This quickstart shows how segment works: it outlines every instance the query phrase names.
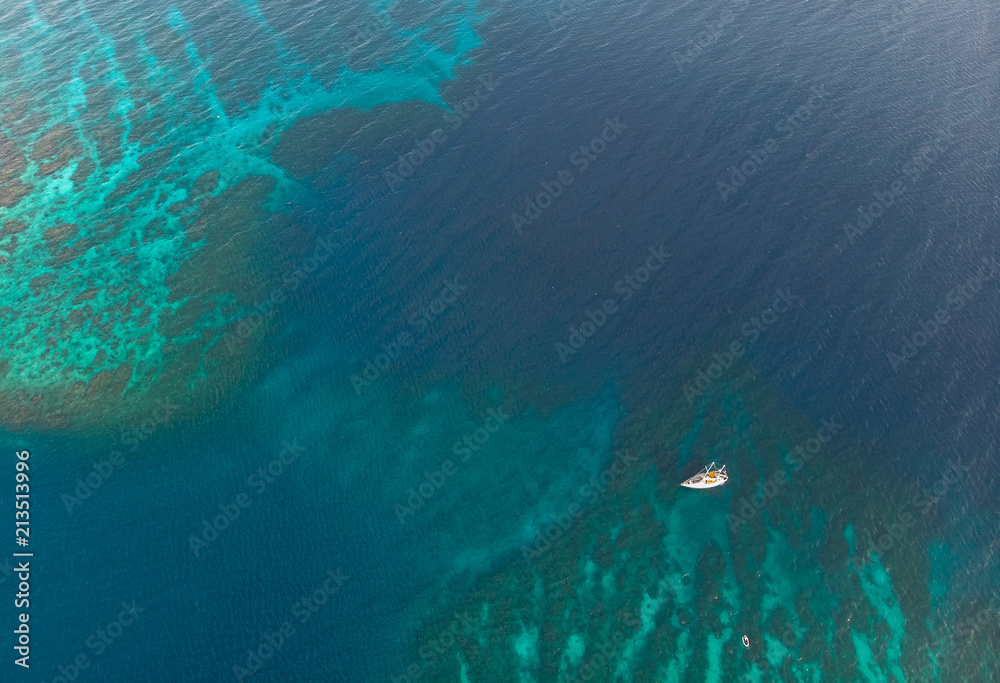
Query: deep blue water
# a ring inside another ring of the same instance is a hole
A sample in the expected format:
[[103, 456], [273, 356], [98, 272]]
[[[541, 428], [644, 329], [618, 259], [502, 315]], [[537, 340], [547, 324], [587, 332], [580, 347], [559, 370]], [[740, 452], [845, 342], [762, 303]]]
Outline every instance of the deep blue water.
[[[955, 293], [988, 260], [998, 258], [998, 10], [985, 2], [606, 3], [472, 6], [417, 2], [392, 5], [393, 41], [369, 13], [306, 3], [218, 3], [210, 7], [52, 3], [9, 10], [0, 39], [5, 98], [14, 103], [21, 80], [52, 96], [46, 116], [84, 129], [71, 48], [50, 52], [47, 45], [97, 43], [134, 90], [159, 91], [167, 127], [148, 139], [170, 151], [141, 181], [163, 187], [187, 146], [199, 173], [218, 167], [231, 187], [256, 174], [277, 179], [262, 210], [225, 218], [227, 235], [256, 235], [231, 283], [277, 286], [329, 235], [332, 256], [290, 291], [250, 354], [227, 357], [241, 379], [215, 379], [209, 367], [189, 391], [151, 386], [140, 414], [88, 429], [12, 426], [4, 441], [32, 452], [32, 667], [29, 675], [5, 661], [4, 680], [56, 681], [79, 653], [89, 657], [79, 680], [222, 681], [287, 620], [295, 630], [251, 678], [270, 681], [385, 681], [400, 675], [455, 611], [485, 606], [514, 618], [467, 635], [465, 660], [450, 650], [424, 680], [568, 681], [575, 634], [594, 651], [587, 627], [554, 618], [564, 603], [550, 599], [551, 566], [532, 585], [508, 581], [523, 564], [521, 547], [568, 507], [624, 446], [643, 460], [613, 499], [665, 524], [638, 547], [665, 547], [655, 561], [622, 543], [597, 563], [615, 576], [602, 603], [624, 614], [674, 586], [673, 597], [641, 618], [674, 640], [639, 639], [622, 666], [593, 680], [991, 680], [997, 675], [995, 481], [999, 272], [984, 278], [979, 292]], [[776, 468], [776, 453], [832, 417], [845, 428], [810, 469], [748, 525], [706, 551], [694, 529], [726, 536], [726, 519]], [[24, 249], [49, 204], [85, 225], [112, 210], [39, 181], [25, 203], [2, 211], [33, 226], [7, 262], [10, 283], [36, 271]], [[397, 510], [485, 421], [492, 407], [512, 415], [410, 517]], [[730, 463], [731, 492], [695, 501], [672, 488], [710, 458]], [[920, 522], [859, 570], [846, 565], [853, 539], [880, 532], [909, 510]], [[568, 585], [584, 574], [589, 540], [624, 532], [598, 528], [596, 512], [565, 548]], [[684, 389], [736, 340], [747, 348], [704, 397], [689, 403]], [[69, 513], [63, 496], [116, 448], [126, 462]], [[229, 527], [195, 555], [189, 539], [244, 492], [250, 502]], [[852, 242], [844, 227], [898, 179], [905, 191]], [[99, 654], [86, 641], [132, 601], [146, 610]], [[445, 138], [393, 189], [385, 172], [440, 127]], [[292, 609], [326, 580], [328, 570], [350, 577], [304, 624]], [[950, 462], [973, 464], [924, 514], [912, 495], [940, 480]], [[517, 229], [512, 217], [564, 172], [571, 179], [537, 218]], [[122, 442], [156, 399], [176, 404], [176, 414], [138, 440]], [[799, 619], [792, 666], [777, 638], [775, 603]], [[2, 388], [48, 386], [49, 375], [16, 376], [29, 357], [15, 352]], [[272, 480], [247, 478], [278, 457], [286, 441], [305, 449]], [[949, 321], [907, 358], [905, 344], [943, 306]], [[571, 336], [610, 297], [615, 308], [578, 349]], [[27, 148], [38, 138], [8, 107], [3, 132]], [[189, 63], [173, 71], [142, 71], [146, 48]], [[363, 371], [407, 331], [411, 340], [384, 369]], [[989, 617], [958, 642], [945, 636], [990, 603]], [[729, 194], [719, 188], [754, 154], [763, 161]], [[344, 52], [353, 25], [375, 26], [361, 53]], [[719, 601], [685, 602], [682, 574]], [[754, 642], [749, 656], [775, 658], [766, 674], [743, 657], [742, 632]], [[669, 255], [644, 283], [638, 271], [660, 247]], [[807, 527], [809, 511], [833, 522], [822, 535]], [[808, 645], [807, 627], [827, 638], [827, 653]], [[767, 322], [780, 290], [794, 303]], [[161, 207], [128, 217], [142, 227]], [[588, 616], [583, 596], [565, 612]], [[50, 67], [33, 76], [27, 54]], [[814, 553], [809, 538], [836, 538]], [[294, 142], [264, 143], [272, 130]], [[459, 102], [479, 97], [465, 119]]]

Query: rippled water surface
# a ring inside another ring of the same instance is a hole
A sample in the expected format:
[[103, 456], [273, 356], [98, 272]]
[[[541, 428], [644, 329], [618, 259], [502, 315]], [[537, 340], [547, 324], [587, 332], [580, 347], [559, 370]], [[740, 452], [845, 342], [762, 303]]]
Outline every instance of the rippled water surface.
[[[1000, 10], [983, 0], [843, 2], [448, 2], [331, 3], [267, 0], [198, 3], [16, 2], [0, 8], [0, 422], [7, 449], [31, 451], [31, 673], [7, 660], [3, 680], [479, 682], [990, 681], [1000, 677], [996, 458], [998, 387]], [[677, 486], [712, 460], [729, 468], [727, 486], [699, 492]], [[9, 564], [0, 585], [15, 590]]]

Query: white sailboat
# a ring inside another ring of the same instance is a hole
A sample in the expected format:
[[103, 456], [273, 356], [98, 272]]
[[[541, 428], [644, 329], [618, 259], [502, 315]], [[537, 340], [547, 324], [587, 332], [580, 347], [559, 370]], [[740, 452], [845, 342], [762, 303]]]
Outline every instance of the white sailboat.
[[725, 465], [718, 467], [714, 461], [700, 472], [683, 482], [680, 486], [696, 489], [704, 489], [716, 487], [725, 484], [728, 480], [728, 476]]

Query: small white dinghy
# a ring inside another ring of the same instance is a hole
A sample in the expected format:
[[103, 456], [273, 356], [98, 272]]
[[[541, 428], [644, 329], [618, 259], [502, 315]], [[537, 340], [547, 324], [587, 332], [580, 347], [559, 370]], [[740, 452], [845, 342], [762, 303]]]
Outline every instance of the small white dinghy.
[[697, 474], [683, 482], [681, 486], [694, 489], [704, 489], [716, 487], [725, 484], [728, 480], [728, 475], [726, 471], [726, 466], [717, 467], [716, 463], [713, 462]]

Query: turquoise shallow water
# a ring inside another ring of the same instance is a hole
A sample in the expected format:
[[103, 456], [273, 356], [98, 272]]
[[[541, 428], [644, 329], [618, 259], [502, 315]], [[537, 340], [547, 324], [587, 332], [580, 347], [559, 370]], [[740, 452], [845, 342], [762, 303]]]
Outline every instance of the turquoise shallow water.
[[[363, 44], [335, 42], [322, 63], [312, 64], [269, 24], [259, 7], [248, 5], [219, 17], [255, 38], [256, 47], [247, 55], [232, 36], [218, 45], [212, 22], [201, 9], [173, 6], [149, 16], [134, 17], [119, 7], [81, 4], [66, 15], [30, 3], [11, 7], [3, 16], [7, 32], [2, 96], [8, 104], [5, 122], [4, 260], [18, 265], [23, 277], [4, 279], [6, 361], [18, 370], [4, 397], [23, 390], [46, 405], [23, 418], [24, 422], [102, 420], [80, 395], [100, 379], [139, 402], [153, 384], [177, 373], [176, 388], [202, 391], [210, 373], [224, 363], [217, 348], [232, 346], [225, 337], [270, 291], [261, 281], [273, 277], [273, 266], [245, 263], [266, 246], [255, 227], [308, 192], [291, 172], [273, 161], [276, 146], [295, 146], [285, 133], [299, 121], [335, 110], [365, 112], [405, 101], [444, 105], [439, 89], [481, 42], [472, 27], [486, 17], [466, 10], [453, 24], [440, 19], [419, 28], [396, 24], [373, 8], [364, 9], [369, 21], [379, 20], [380, 66], [356, 63]], [[352, 22], [346, 18], [330, 29], [333, 38]], [[214, 72], [215, 63], [236, 59]]]
[[[945, 6], [890, 0], [869, 5], [548, 3], [540, 5], [402, 2], [338, 4], [264, 1], [210, 4], [16, 3], [0, 11], [0, 429], [8, 446], [32, 453], [33, 646], [30, 676], [8, 661], [3, 680], [618, 682], [716, 681], [992, 681], [997, 675], [995, 416], [998, 400], [996, 239], [998, 10], [975, 0]], [[730, 483], [702, 494], [676, 486], [710, 460], [728, 464]]]

